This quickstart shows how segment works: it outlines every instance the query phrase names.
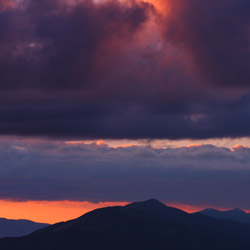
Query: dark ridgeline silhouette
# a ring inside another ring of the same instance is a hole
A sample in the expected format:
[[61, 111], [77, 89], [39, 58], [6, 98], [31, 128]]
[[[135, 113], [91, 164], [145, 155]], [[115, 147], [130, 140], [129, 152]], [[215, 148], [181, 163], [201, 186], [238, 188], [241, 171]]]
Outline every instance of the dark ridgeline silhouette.
[[49, 224], [41, 223], [37, 223], [32, 221], [26, 220], [13, 220], [2, 218], [0, 218], [0, 238], [5, 237], [18, 237], [23, 236], [29, 234], [34, 231], [49, 226]]
[[78, 250], [82, 249], [93, 250], [158, 250], [162, 249], [177, 250], [250, 250], [250, 225], [238, 222], [217, 220], [199, 213], [193, 214], [189, 214], [176, 208], [168, 207], [156, 200], [152, 199], [147, 201], [133, 203], [123, 207], [120, 206], [97, 209], [86, 214], [74, 220], [69, 221], [56, 224], [37, 231], [29, 235], [18, 238], [8, 238], [0, 239], [0, 250], [7, 250]]
[[240, 209], [236, 208], [231, 210], [223, 211], [217, 210], [212, 208], [208, 208], [201, 211], [199, 212], [205, 215], [209, 216], [216, 219], [225, 220], [231, 220], [246, 223], [250, 224], [250, 214], [245, 212]]

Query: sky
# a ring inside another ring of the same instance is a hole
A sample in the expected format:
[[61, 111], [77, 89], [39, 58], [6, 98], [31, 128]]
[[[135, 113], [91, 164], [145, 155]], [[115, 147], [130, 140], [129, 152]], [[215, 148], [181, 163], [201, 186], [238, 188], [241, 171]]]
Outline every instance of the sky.
[[[0, 217], [32, 219], [41, 222], [55, 222], [76, 217], [87, 211], [101, 206], [125, 204], [133, 201], [156, 198], [166, 203], [191, 211], [206, 207], [225, 209], [237, 207], [249, 211], [250, 169], [250, 25], [250, 2], [246, 0], [144, 0], [0, 0], [0, 203]], [[45, 211], [50, 211], [50, 217], [44, 217]]]

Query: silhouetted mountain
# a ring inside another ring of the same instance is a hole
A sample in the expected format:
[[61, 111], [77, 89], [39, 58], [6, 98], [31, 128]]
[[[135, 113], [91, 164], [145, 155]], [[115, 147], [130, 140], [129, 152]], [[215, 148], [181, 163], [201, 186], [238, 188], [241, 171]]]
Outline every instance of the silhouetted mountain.
[[151, 199], [146, 201], [140, 202], [136, 202], [126, 205], [125, 208], [128, 208], [147, 213], [147, 214], [160, 218], [160, 219], [171, 220], [174, 218], [175, 221], [178, 221], [183, 223], [184, 221], [189, 220], [190, 216], [189, 214], [179, 209], [167, 206], [155, 199]]
[[45, 227], [49, 226], [49, 224], [40, 223], [36, 223], [28, 220], [13, 220], [2, 218], [0, 218], [0, 238], [5, 237], [16, 237], [23, 236], [29, 234], [34, 231]]
[[222, 211], [210, 208], [208, 208], [201, 211], [199, 212], [205, 215], [209, 216], [216, 219], [225, 220], [231, 220], [250, 224], [250, 214], [249, 214], [245, 212], [240, 209], [236, 208], [231, 210], [226, 211]]
[[166, 206], [155, 199], [143, 202], [138, 202], [125, 206], [110, 207], [94, 210], [74, 220], [60, 223], [44, 228], [24, 237], [16, 238], [8, 238], [0, 239], [0, 249], [3, 250], [63, 250], [78, 250], [82, 249], [101, 250], [159, 250], [163, 249], [180, 250], [250, 250], [250, 225], [236, 222], [217, 220], [201, 214], [189, 214], [178, 209]]

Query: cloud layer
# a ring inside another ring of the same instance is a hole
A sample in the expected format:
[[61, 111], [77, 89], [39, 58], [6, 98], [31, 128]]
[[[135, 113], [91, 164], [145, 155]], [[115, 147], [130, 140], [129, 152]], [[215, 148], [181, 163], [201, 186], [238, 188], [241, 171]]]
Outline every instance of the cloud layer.
[[2, 138], [0, 146], [0, 199], [27, 200], [69, 200], [98, 202], [103, 201], [128, 201], [148, 199], [154, 197], [171, 204], [182, 203], [197, 206], [234, 207], [239, 207], [250, 210], [250, 203], [248, 197], [250, 170], [250, 148], [240, 145], [236, 146], [232, 149], [217, 147], [210, 145], [194, 145], [183, 147], [154, 148], [149, 146], [111, 147], [103, 143], [65, 142], [61, 141], [19, 140], [5, 141]]
[[50, 0], [22, 1], [0, 0], [0, 134], [5, 135], [28, 135], [71, 138], [205, 138], [250, 136], [249, 101], [249, 87], [250, 81], [249, 69], [249, 35], [250, 19], [248, 14], [250, 8], [248, 0], [232, 0], [222, 1], [192, 0], [187, 3], [185, 0], [167, 1], [166, 7], [160, 12], [156, 7], [157, 1], [144, 2], [140, 1], [66, 1]]

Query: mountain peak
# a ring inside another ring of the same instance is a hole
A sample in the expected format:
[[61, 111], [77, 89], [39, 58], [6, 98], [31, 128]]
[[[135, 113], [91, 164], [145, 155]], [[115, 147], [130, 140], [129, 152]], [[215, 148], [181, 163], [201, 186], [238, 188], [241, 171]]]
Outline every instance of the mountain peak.
[[222, 212], [218, 210], [213, 208], [206, 208], [202, 210], [201, 209], [200, 213], [203, 213], [206, 212], [204, 213], [209, 212]]
[[235, 208], [230, 210], [222, 211], [208, 208], [201, 211], [199, 212], [205, 215], [209, 216], [216, 219], [231, 220], [232, 220], [245, 223], [250, 223], [250, 218], [249, 214], [242, 210], [238, 208]]
[[189, 218], [189, 214], [179, 209], [172, 207], [167, 206], [163, 203], [159, 201], [156, 199], [150, 199], [148, 200], [139, 202], [135, 202], [127, 205], [125, 208], [136, 210], [152, 216], [158, 218], [164, 219], [171, 220], [174, 218], [178, 221], [185, 221]]
[[161, 202], [156, 199], [149, 199], [149, 200], [137, 202], [132, 202], [134, 203], [129, 204], [126, 206], [125, 207], [138, 209], [139, 208], [144, 208], [156, 210], [161, 209], [165, 209], [167, 206]]
[[222, 222], [212, 219], [207, 216], [194, 216], [176, 208], [167, 206], [155, 199], [151, 199], [145, 201], [132, 203], [126, 206], [107, 207], [94, 210], [74, 220], [55, 224], [21, 238], [10, 238], [0, 239], [0, 250], [18, 250], [22, 249], [31, 250], [35, 249], [58, 250], [66, 250], [71, 249], [80, 250], [84, 244], [86, 249], [98, 250], [103, 249], [116, 250], [118, 245], [120, 250], [133, 249], [141, 250], [148, 249], [199, 249], [208, 250], [217, 248], [222, 250], [229, 249], [237, 250], [250, 249], [250, 242], [249, 238], [250, 226], [238, 222], [233, 223], [226, 220]]
[[228, 211], [228, 212], [236, 214], [238, 214], [241, 215], [239, 214], [243, 215], [248, 214], [246, 212], [238, 208], [234, 208], [234, 209]]
[[148, 200], [137, 202], [131, 203], [131, 205], [134, 204], [148, 205], [161, 206], [167, 206], [158, 200], [153, 198]]

